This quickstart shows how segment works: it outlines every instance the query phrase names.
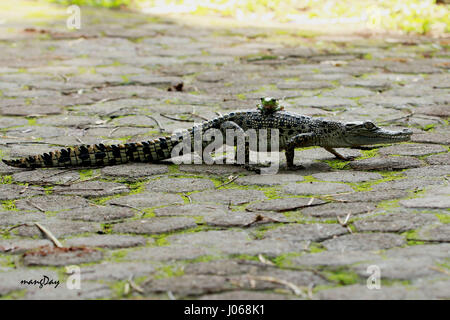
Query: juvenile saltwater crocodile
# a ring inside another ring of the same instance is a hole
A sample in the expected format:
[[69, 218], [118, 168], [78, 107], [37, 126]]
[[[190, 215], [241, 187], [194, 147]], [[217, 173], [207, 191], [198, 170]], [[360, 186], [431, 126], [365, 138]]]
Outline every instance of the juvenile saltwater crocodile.
[[[227, 129], [232, 129], [242, 132], [253, 128], [258, 133], [260, 129], [279, 129], [279, 151], [284, 150], [288, 167], [295, 168], [294, 161], [294, 149], [313, 146], [320, 146], [340, 159], [349, 160], [333, 149], [341, 147], [356, 147], [360, 146], [408, 141], [413, 133], [409, 130], [391, 131], [378, 127], [371, 121], [350, 122], [346, 123], [305, 116], [285, 111], [274, 98], [262, 98], [261, 103], [256, 110], [236, 111], [199, 124], [183, 132], [143, 142], [108, 145], [101, 144], [76, 146], [42, 154], [14, 160], [3, 160], [7, 165], [24, 168], [92, 166], [103, 166], [121, 164], [129, 162], [156, 162], [172, 158], [172, 150], [183, 141], [183, 137], [189, 136], [194, 142], [194, 134], [203, 133], [210, 129], [217, 129], [224, 133]], [[246, 163], [248, 162], [249, 146], [245, 146]]]

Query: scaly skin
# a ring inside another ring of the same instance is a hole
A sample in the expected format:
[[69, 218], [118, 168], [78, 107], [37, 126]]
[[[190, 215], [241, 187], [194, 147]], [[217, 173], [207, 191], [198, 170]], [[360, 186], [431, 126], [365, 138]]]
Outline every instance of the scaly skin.
[[340, 147], [354, 147], [386, 143], [393, 143], [411, 140], [412, 131], [405, 129], [401, 131], [391, 131], [380, 128], [369, 121], [345, 123], [300, 115], [280, 110], [280, 106], [270, 98], [264, 98], [257, 110], [237, 111], [218, 117], [177, 134], [143, 142], [104, 146], [103, 144], [70, 147], [61, 150], [15, 160], [3, 160], [7, 165], [24, 168], [95, 166], [103, 166], [121, 164], [129, 162], [157, 162], [171, 158], [171, 153], [174, 147], [180, 143], [189, 135], [192, 142], [196, 132], [204, 133], [209, 129], [218, 129], [224, 133], [226, 129], [244, 130], [255, 129], [258, 134], [258, 129], [279, 129], [279, 150], [285, 150], [288, 167], [294, 167], [294, 149], [313, 146], [319, 146], [334, 154], [337, 158], [348, 160], [333, 149]]

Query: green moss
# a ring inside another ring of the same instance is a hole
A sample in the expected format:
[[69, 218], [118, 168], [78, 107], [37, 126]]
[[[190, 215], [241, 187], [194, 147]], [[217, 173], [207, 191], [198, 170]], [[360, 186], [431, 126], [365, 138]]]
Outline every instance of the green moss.
[[246, 100], [246, 98], [245, 94], [244, 94], [240, 93], [242, 94], [237, 94], [236, 97], [240, 100]]
[[130, 81], [128, 76], [126, 75], [121, 75], [121, 77], [123, 81], [123, 83], [129, 83]]
[[326, 163], [332, 168], [338, 170], [344, 170], [348, 169], [347, 163], [348, 165], [349, 163], [349, 161], [345, 161], [338, 159], [332, 159], [328, 160], [324, 160], [322, 161]]
[[24, 299], [27, 292], [27, 290], [25, 289], [21, 290], [19, 290], [11, 292], [5, 295], [2, 295], [0, 298], [0, 300], [15, 300]]
[[37, 124], [37, 118], [27, 118], [28, 122], [29, 127], [30, 126], [33, 126]]
[[155, 240], [154, 245], [157, 246], [166, 246], [170, 244], [168, 240], [166, 235], [155, 235], [151, 237]]
[[176, 277], [184, 275], [184, 273], [183, 268], [179, 266], [168, 265], [160, 267], [156, 270], [154, 278], [157, 279], [167, 278]]
[[435, 214], [435, 215], [439, 220], [442, 223], [446, 224], [450, 223], [450, 214]]
[[379, 202], [377, 206], [378, 209], [388, 210], [389, 209], [400, 207], [399, 203], [397, 202], [400, 200], [396, 199], [398, 200], [387, 200]]
[[117, 262], [119, 261], [123, 261], [126, 256], [128, 253], [128, 251], [123, 249], [119, 250], [116, 250], [111, 253], [111, 259]]
[[323, 273], [330, 281], [335, 282], [341, 285], [349, 285], [358, 283], [360, 280], [359, 276], [354, 272], [348, 270], [342, 269], [338, 270], [330, 271], [324, 271]]
[[1, 203], [2, 207], [6, 210], [11, 210], [16, 211], [18, 210], [15, 205], [15, 200], [5, 200], [1, 201]]
[[292, 253], [288, 253], [280, 255], [273, 259], [272, 260], [273, 263], [277, 266], [281, 268], [285, 268], [293, 266], [292, 265], [291, 259], [293, 258], [301, 256], [301, 253], [295, 252], [290, 252]]
[[418, 231], [416, 230], [409, 230], [401, 234], [403, 236], [406, 238], [408, 246], [409, 245], [422, 245], [426, 243], [424, 241], [420, 241], [416, 240], [419, 239]]
[[92, 177], [94, 172], [93, 171], [92, 169], [83, 169], [78, 171], [80, 176], [80, 180], [82, 181], [88, 179]]
[[0, 184], [11, 184], [13, 180], [12, 177], [13, 176], [7, 175], [3, 176], [0, 176]]

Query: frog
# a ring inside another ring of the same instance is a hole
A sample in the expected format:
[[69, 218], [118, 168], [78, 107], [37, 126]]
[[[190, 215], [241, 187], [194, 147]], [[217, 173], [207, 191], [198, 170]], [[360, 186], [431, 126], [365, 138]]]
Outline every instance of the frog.
[[266, 114], [270, 114], [279, 111], [284, 110], [284, 107], [280, 105], [278, 100], [272, 97], [264, 97], [260, 99], [261, 103], [257, 105], [257, 109], [263, 113]]

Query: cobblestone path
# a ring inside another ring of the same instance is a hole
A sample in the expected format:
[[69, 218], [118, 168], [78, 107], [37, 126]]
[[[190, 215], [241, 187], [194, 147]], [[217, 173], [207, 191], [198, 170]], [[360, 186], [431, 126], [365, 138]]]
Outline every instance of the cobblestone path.
[[[263, 177], [231, 165], [132, 164], [87, 170], [67, 169], [25, 171], [0, 165], [0, 297], [12, 299], [78, 298], [223, 299], [435, 299], [450, 298], [449, 257], [450, 242], [449, 135], [448, 125], [450, 94], [448, 41], [428, 39], [367, 38], [362, 36], [311, 36], [292, 30], [245, 28], [205, 27], [136, 14], [83, 8], [81, 30], [69, 31], [65, 26], [66, 14], [50, 20], [38, 17], [6, 22], [0, 26], [0, 158], [18, 157], [81, 143], [140, 141], [161, 135], [231, 110], [252, 108], [263, 95], [284, 98], [285, 109], [306, 115], [345, 120], [371, 119], [386, 127], [410, 127], [414, 132], [412, 142], [360, 150], [348, 149], [340, 151], [357, 159], [342, 163], [320, 148], [296, 150], [296, 162], [305, 166], [304, 170]], [[82, 289], [69, 291], [65, 284], [68, 264], [81, 267]], [[56, 288], [20, 284], [20, 280], [41, 279], [43, 275], [63, 283]], [[367, 286], [369, 265], [380, 270], [381, 290], [370, 290]], [[35, 223], [49, 230], [65, 247], [56, 249]]]

